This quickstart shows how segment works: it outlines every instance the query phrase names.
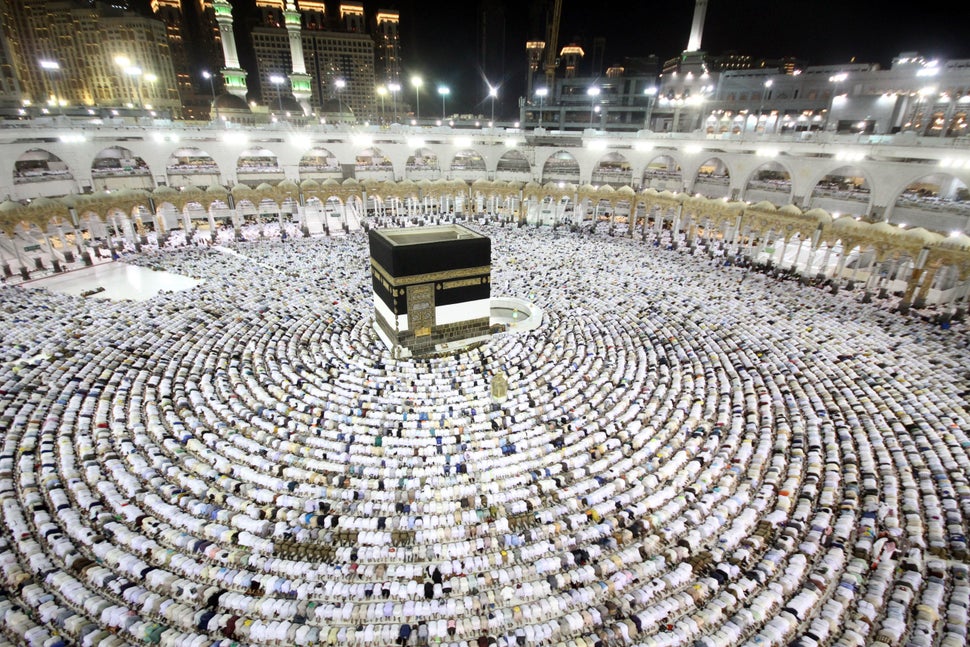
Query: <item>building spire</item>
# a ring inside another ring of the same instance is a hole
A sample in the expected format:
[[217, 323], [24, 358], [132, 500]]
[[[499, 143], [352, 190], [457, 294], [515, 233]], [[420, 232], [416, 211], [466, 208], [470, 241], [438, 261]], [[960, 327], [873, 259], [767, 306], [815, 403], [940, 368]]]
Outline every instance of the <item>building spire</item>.
[[312, 78], [306, 71], [302, 42], [301, 29], [301, 13], [295, 9], [295, 3], [291, 0], [287, 0], [284, 15], [285, 26], [288, 34], [291, 55], [292, 69], [289, 75], [292, 94], [303, 110], [305, 115], [309, 115], [311, 111], [310, 100], [312, 93], [311, 82]]
[[708, 0], [696, 0], [691, 31], [686, 51], [691, 52], [700, 51], [704, 24], [706, 15]]
[[216, 0], [212, 3], [219, 28], [224, 57], [225, 66], [221, 71], [227, 91], [245, 101], [247, 92], [246, 78], [247, 72], [241, 68], [239, 61], [233, 30], [232, 8], [227, 0]]

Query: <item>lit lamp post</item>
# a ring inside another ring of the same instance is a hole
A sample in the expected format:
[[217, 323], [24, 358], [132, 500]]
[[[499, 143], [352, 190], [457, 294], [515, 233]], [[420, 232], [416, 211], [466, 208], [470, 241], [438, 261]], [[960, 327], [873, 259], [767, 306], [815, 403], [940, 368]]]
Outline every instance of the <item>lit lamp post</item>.
[[830, 99], [829, 107], [826, 113], [825, 119], [823, 123], [822, 131], [826, 132], [834, 104], [835, 97], [838, 93], [839, 85], [848, 78], [846, 73], [840, 73], [829, 77], [828, 81], [835, 84], [835, 88]]
[[[154, 97], [156, 96], [155, 89], [155, 85], [158, 79], [157, 75], [151, 73], [147, 73], [141, 76], [150, 86], [150, 97], [152, 100], [152, 102], [148, 104], [144, 104], [146, 109], [151, 110], [154, 108]], [[139, 88], [141, 88], [141, 84], [139, 80]]]
[[142, 108], [141, 84], [142, 69], [136, 66], [130, 66], [125, 69], [125, 74], [134, 79], [135, 91], [136, 107], [140, 109]]
[[385, 120], [385, 96], [389, 90], [384, 86], [379, 86], [376, 88], [376, 92], [380, 99], [381, 109], [381, 122], [383, 123]]
[[594, 86], [587, 89], [587, 95], [591, 98], [590, 117], [589, 122], [592, 127], [593, 124], [594, 107], [597, 96], [600, 96], [601, 91], [599, 87]]
[[339, 78], [334, 81], [335, 90], [338, 100], [338, 105], [339, 115], [341, 119], [343, 115], [342, 108], [342, 99], [341, 95], [342, 91], [346, 86], [346, 82], [343, 78]]
[[657, 86], [651, 86], [644, 89], [643, 93], [647, 98], [647, 107], [645, 117], [644, 127], [649, 130], [650, 128], [650, 121], [652, 117], [652, 113], [658, 90]]
[[491, 116], [490, 127], [494, 127], [495, 113], [495, 100], [498, 95], [498, 89], [489, 85], [489, 96], [491, 100]]
[[282, 97], [282, 85], [285, 81], [284, 77], [280, 75], [274, 74], [269, 77], [270, 82], [276, 86], [278, 97], [278, 101], [280, 116], [281, 119], [283, 112]]
[[536, 89], [536, 95], [539, 99], [539, 103], [538, 128], [542, 128], [542, 118], [544, 98], [548, 95], [549, 89], [545, 87]]
[[401, 85], [398, 83], [391, 83], [386, 87], [392, 96], [392, 107], [396, 120], [397, 114], [397, 104], [396, 95], [401, 89]]
[[423, 79], [419, 76], [415, 76], [411, 78], [411, 85], [415, 88], [416, 102], [416, 108], [415, 115], [417, 120], [420, 120], [420, 90], [423, 84]]
[[446, 117], [446, 99], [450, 94], [450, 88], [446, 86], [438, 86], [438, 92], [441, 97], [442, 103], [442, 121], [444, 121]]
[[216, 100], [215, 92], [214, 91], [213, 76], [208, 70], [203, 70], [202, 75], [208, 82], [210, 87], [210, 91], [212, 99], [212, 106], [210, 106], [210, 121], [211, 117], [212, 109], [214, 108], [216, 115], [216, 119], [219, 120], [219, 109]]
[[40, 60], [39, 65], [45, 72], [50, 86], [48, 102], [53, 101], [54, 105], [58, 105], [58, 98], [54, 80], [54, 74], [60, 70], [60, 66], [57, 61], [49, 60]]
[[[757, 134], [758, 125], [760, 124], [763, 108], [766, 96], [768, 89], [772, 86], [773, 82], [770, 78], [764, 82], [761, 96], [761, 100], [755, 126], [755, 134]], [[765, 128], [763, 132], [767, 132], [767, 120], [766, 118]]]
[[[122, 78], [125, 86], [124, 90], [125, 94], [130, 92], [130, 88], [127, 87], [129, 76], [134, 76], [130, 73], [138, 68], [133, 68], [131, 61], [127, 56], [119, 55], [114, 57], [114, 63], [120, 67], [124, 75]], [[126, 102], [130, 108], [132, 105], [130, 101]]]

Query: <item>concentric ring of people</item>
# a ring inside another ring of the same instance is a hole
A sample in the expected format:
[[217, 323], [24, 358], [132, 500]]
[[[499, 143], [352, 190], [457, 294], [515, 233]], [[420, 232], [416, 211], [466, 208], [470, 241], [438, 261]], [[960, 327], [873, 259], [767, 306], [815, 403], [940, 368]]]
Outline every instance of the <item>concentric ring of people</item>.
[[[483, 225], [493, 244], [493, 290], [529, 299], [545, 311], [543, 326], [531, 333], [497, 335], [476, 349], [431, 359], [395, 360], [376, 338], [364, 235], [227, 243], [238, 255], [197, 247], [132, 254], [127, 262], [204, 279], [198, 287], [140, 302], [82, 299], [24, 287], [2, 289], [2, 513], [0, 617], [5, 638], [17, 644], [310, 645], [788, 645], [964, 645], [970, 599], [965, 532], [970, 503], [968, 335], [960, 327], [944, 330], [839, 296], [635, 239], [585, 233]], [[499, 406], [490, 400], [490, 377], [500, 370], [509, 377], [509, 398]]]

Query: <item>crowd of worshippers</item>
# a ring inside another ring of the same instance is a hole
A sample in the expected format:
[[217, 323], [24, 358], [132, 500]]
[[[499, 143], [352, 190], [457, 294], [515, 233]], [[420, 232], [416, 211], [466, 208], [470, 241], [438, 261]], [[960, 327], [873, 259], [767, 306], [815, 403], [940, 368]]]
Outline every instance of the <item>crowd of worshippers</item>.
[[[3, 643], [38, 645], [433, 645], [437, 646], [760, 645], [965, 645], [970, 589], [966, 532], [970, 505], [970, 373], [967, 330], [956, 324], [947, 331], [842, 293], [805, 287], [673, 245], [665, 231], [658, 242], [608, 236], [607, 230], [576, 232], [477, 223], [492, 240], [492, 295], [524, 298], [544, 310], [543, 326], [528, 333], [505, 332], [470, 350], [428, 359], [394, 359], [375, 336], [366, 236], [267, 238], [126, 254], [124, 262], [204, 279], [197, 287], [138, 302], [77, 298], [28, 287], [1, 288], [0, 447], [0, 614]], [[499, 370], [509, 378], [508, 399], [494, 403], [489, 386]]]

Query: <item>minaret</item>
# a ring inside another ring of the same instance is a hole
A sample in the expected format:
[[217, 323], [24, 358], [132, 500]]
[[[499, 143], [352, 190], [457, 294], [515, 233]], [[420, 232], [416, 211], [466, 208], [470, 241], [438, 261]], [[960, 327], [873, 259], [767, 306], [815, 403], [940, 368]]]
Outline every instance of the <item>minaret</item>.
[[289, 40], [292, 65], [292, 70], [289, 76], [293, 96], [302, 108], [305, 115], [309, 115], [311, 111], [310, 98], [312, 94], [311, 83], [311, 76], [306, 71], [302, 45], [301, 26], [301, 15], [296, 9], [293, 0], [287, 0], [284, 15], [285, 24]]
[[247, 72], [241, 68], [238, 57], [233, 31], [232, 7], [227, 0], [214, 0], [213, 5], [216, 19], [219, 27], [225, 65], [221, 72], [224, 79], [226, 91], [246, 101], [247, 88], [246, 81]]
[[691, 52], [700, 51], [702, 36], [708, 1], [709, 0], [696, 0], [691, 31], [686, 51]]

